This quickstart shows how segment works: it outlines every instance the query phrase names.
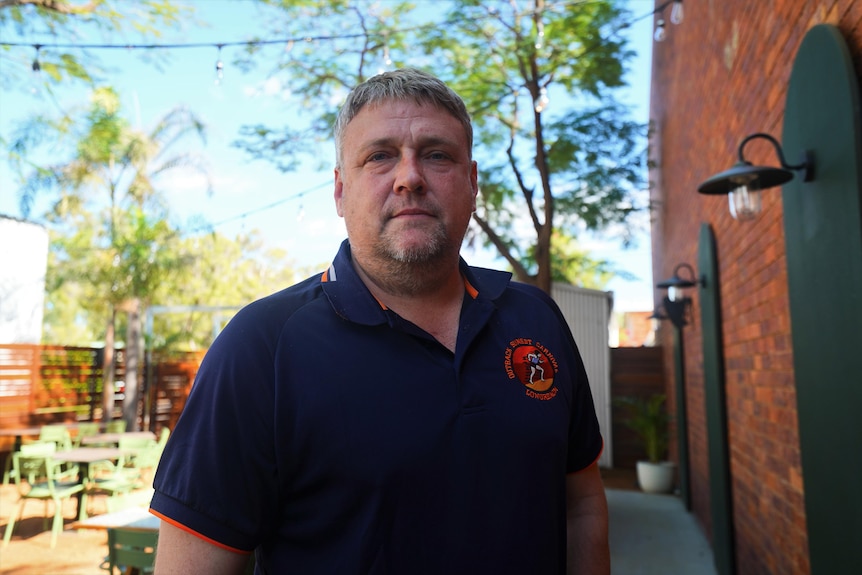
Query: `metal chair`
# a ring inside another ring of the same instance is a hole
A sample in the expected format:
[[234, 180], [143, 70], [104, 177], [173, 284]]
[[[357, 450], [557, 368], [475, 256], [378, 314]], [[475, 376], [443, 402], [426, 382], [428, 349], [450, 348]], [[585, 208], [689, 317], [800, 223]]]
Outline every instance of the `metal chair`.
[[[70, 432], [65, 424], [49, 424], [41, 427], [38, 443], [42, 443], [51, 442], [55, 444], [58, 451], [69, 450], [73, 449], [73, 444]], [[79, 465], [72, 463], [66, 463], [61, 466], [62, 472], [64, 476], [71, 476], [79, 473]]]
[[114, 575], [116, 569], [122, 573], [131, 568], [136, 568], [142, 573], [149, 573], [153, 572], [158, 536], [158, 531], [139, 531], [120, 528], [110, 528], [108, 532], [108, 554], [109, 572]]
[[38, 442], [54, 442], [57, 446], [58, 450], [65, 450], [73, 448], [73, 443], [67, 426], [63, 424], [49, 424], [41, 427]]
[[122, 433], [126, 431], [127, 425], [126, 421], [122, 419], [110, 420], [106, 425], [106, 433]]
[[74, 439], [73, 442], [74, 447], [80, 447], [84, 438], [96, 435], [100, 432], [100, 426], [98, 422], [85, 422], [78, 425], [77, 434]]
[[[24, 505], [28, 499], [51, 500], [54, 505], [54, 514], [52, 527], [51, 548], [55, 547], [57, 538], [63, 527], [63, 502], [80, 493], [82, 498], [82, 509], [86, 509], [86, 495], [83, 491], [84, 487], [80, 483], [61, 481], [57, 480], [57, 471], [59, 466], [50, 453], [30, 454], [22, 451], [13, 454], [14, 481], [17, 487], [19, 496], [18, 504], [9, 519], [4, 536], [3, 547], [7, 546], [14, 530], [15, 523], [22, 514]], [[47, 529], [47, 515], [44, 522]], [[56, 449], [52, 444], [51, 448]]]

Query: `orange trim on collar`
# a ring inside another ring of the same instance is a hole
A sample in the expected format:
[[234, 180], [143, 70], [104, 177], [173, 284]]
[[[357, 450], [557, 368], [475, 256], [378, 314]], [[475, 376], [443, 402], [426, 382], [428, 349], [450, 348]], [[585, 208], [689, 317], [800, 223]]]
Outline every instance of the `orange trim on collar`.
[[[374, 297], [373, 293], [371, 294], [383, 310], [388, 310], [389, 308], [380, 300], [375, 296]], [[369, 293], [371, 293], [370, 291], [369, 289]]]
[[479, 291], [473, 286], [472, 286], [465, 276], [462, 276], [465, 288], [468, 293], [473, 299], [477, 298]]

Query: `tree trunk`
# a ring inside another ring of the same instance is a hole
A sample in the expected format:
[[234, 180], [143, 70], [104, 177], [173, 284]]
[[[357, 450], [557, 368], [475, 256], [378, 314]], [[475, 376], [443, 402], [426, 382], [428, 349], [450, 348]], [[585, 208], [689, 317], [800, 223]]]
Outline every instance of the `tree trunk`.
[[535, 253], [537, 268], [536, 284], [535, 285], [550, 295], [551, 294], [553, 274], [552, 276], [551, 253], [551, 237], [552, 227], [546, 223], [539, 230], [537, 236], [537, 243]]
[[127, 312], [126, 356], [125, 375], [125, 395], [123, 403], [123, 417], [126, 422], [128, 431], [138, 431], [138, 413], [140, 400], [139, 375], [142, 351], [140, 301], [137, 297], [126, 302], [125, 308]]
[[102, 409], [102, 422], [110, 421], [113, 417], [114, 397], [114, 383], [116, 370], [114, 349], [115, 347], [115, 308], [111, 304], [110, 311], [110, 316], [106, 327], [102, 368], [103, 374]]

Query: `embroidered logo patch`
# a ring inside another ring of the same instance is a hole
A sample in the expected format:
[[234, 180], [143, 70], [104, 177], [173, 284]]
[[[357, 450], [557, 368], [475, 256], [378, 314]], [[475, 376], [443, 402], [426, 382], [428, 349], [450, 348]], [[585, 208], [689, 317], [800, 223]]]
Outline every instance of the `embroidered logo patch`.
[[558, 369], [557, 361], [551, 352], [539, 342], [535, 342], [529, 338], [518, 338], [510, 341], [505, 353], [505, 369], [509, 379], [516, 380], [526, 387], [525, 392], [528, 397], [540, 400], [549, 400], [556, 396], [558, 390], [554, 385], [554, 379]]

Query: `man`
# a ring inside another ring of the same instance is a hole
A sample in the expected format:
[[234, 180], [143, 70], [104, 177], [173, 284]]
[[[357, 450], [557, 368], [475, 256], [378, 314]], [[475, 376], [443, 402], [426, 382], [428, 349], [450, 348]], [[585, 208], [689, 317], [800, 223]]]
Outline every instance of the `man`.
[[[335, 204], [349, 234], [328, 271], [245, 307], [230, 323], [208, 352], [181, 418], [169, 442], [156, 475], [152, 511], [163, 519], [156, 565], [158, 575], [240, 573], [254, 549], [257, 573], [340, 574], [565, 574], [568, 547], [569, 573], [608, 574], [607, 507], [596, 460], [603, 448], [585, 372], [569, 329], [554, 303], [539, 289], [511, 282], [509, 273], [467, 267], [458, 254], [478, 193], [470, 120], [461, 98], [433, 76], [409, 68], [376, 76], [353, 90], [336, 120]], [[529, 354], [540, 354], [546, 361], [543, 381], [531, 382]]]

